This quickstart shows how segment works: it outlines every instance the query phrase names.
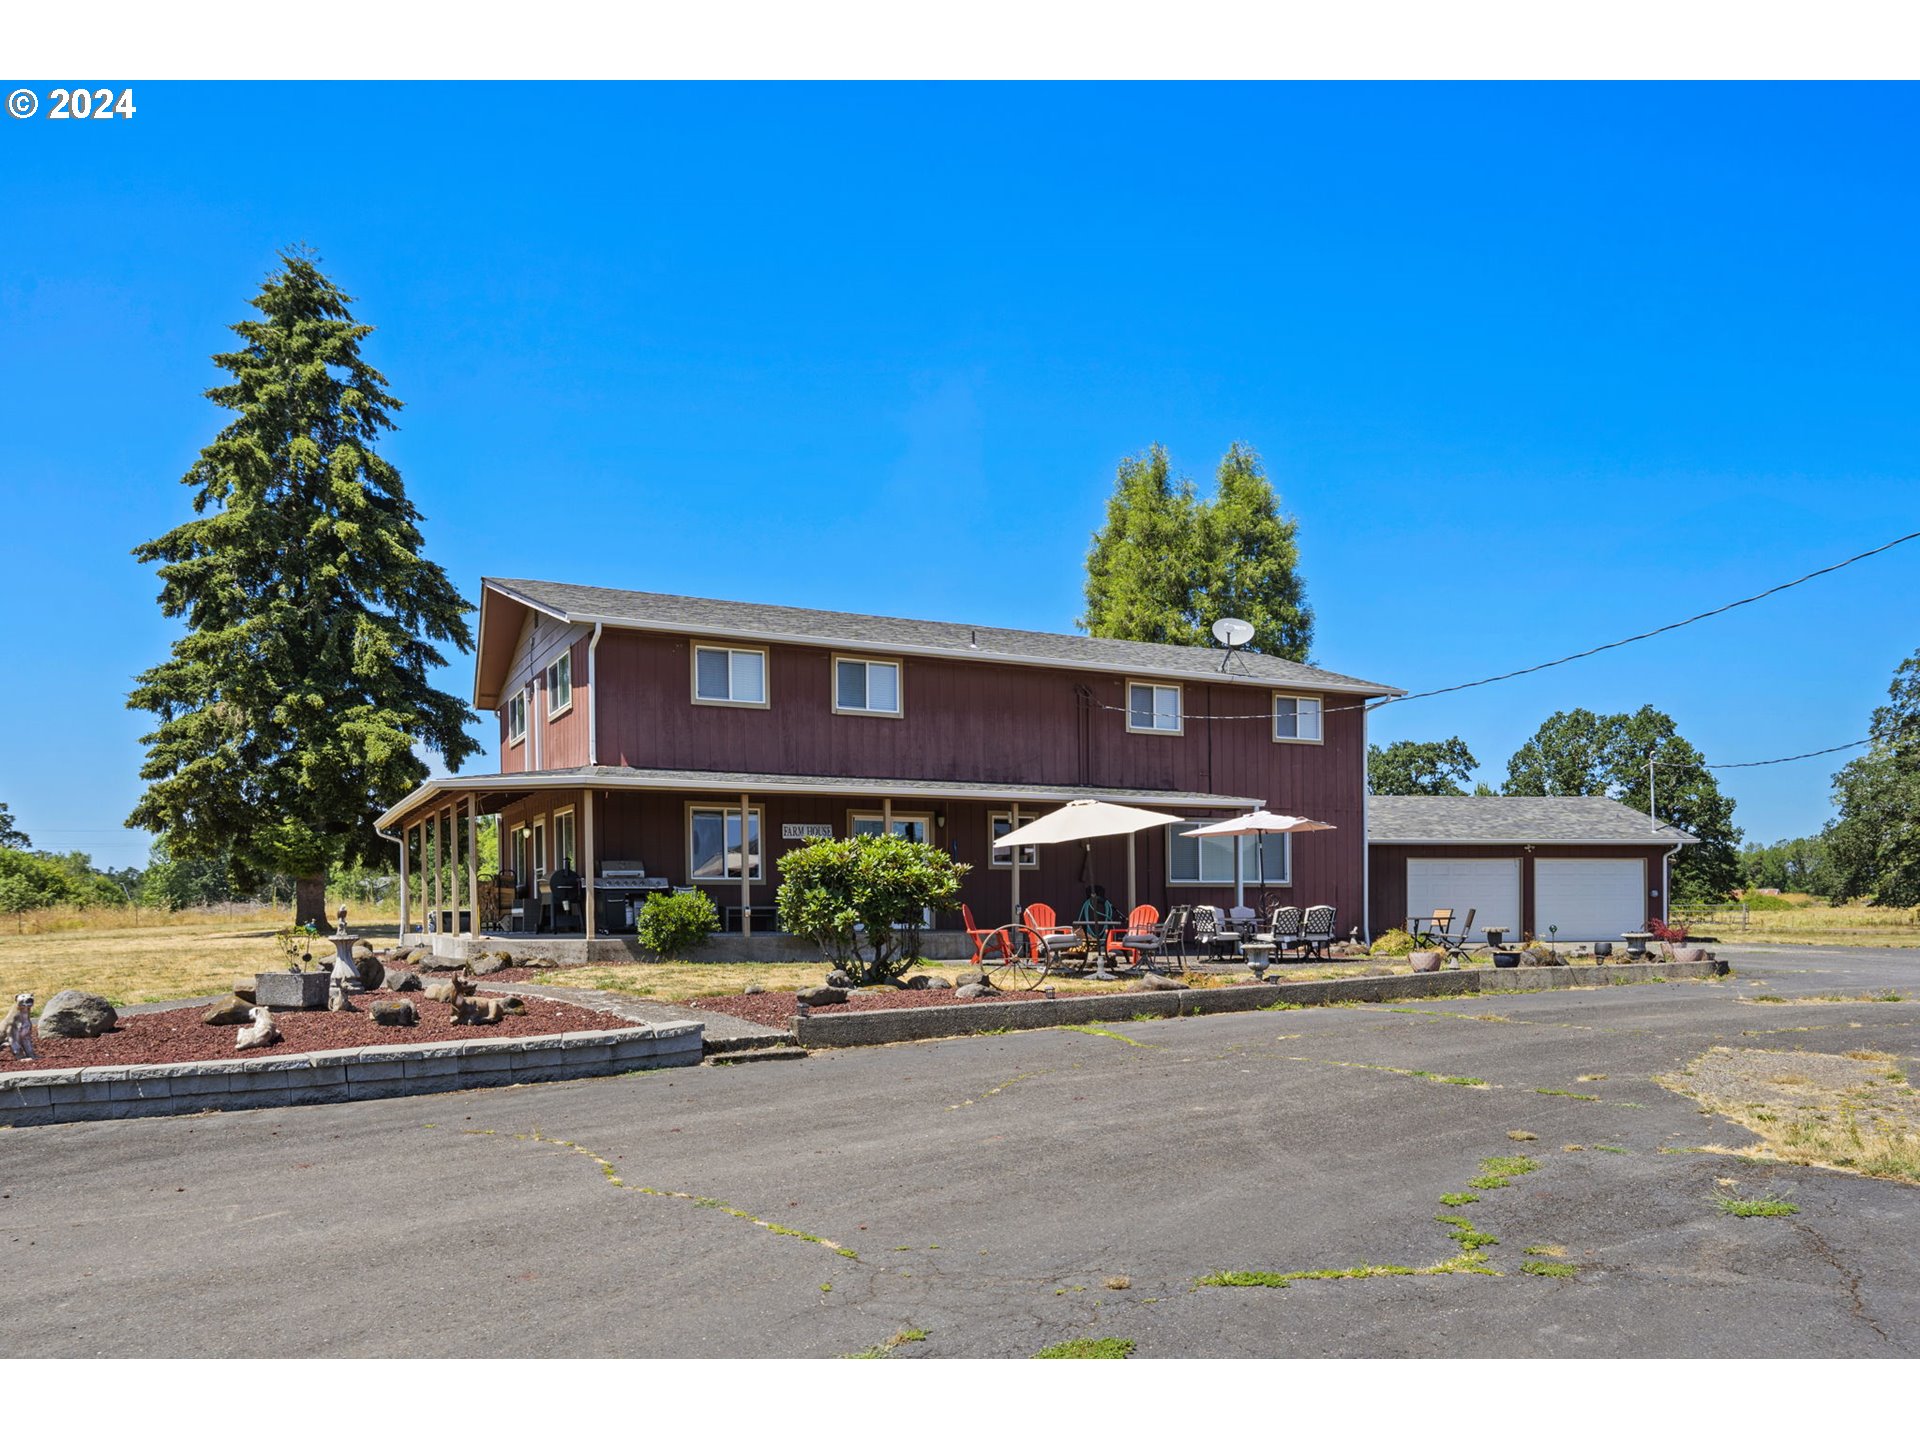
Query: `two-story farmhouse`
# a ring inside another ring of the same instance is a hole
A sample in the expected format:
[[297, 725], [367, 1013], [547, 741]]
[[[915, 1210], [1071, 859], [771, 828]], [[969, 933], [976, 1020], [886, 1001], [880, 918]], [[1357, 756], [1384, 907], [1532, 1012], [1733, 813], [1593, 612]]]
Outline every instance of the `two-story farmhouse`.
[[[1250, 900], [1338, 907], [1338, 931], [1378, 932], [1448, 907], [1462, 920], [1569, 940], [1612, 938], [1665, 911], [1670, 858], [1693, 839], [1601, 797], [1367, 797], [1367, 710], [1395, 688], [1265, 655], [674, 596], [537, 581], [483, 580], [473, 703], [498, 717], [501, 771], [431, 780], [378, 821], [402, 845], [403, 923], [425, 924], [454, 951], [486, 934], [553, 930], [558, 882], [581, 940], [617, 948], [647, 892], [689, 885], [709, 891], [730, 932], [774, 931], [779, 856], [814, 837], [893, 832], [936, 845], [970, 866], [962, 898], [983, 925], [1013, 920], [1017, 896], [1071, 916], [1095, 883], [1121, 905], [1232, 904], [1237, 874]], [[1334, 830], [1242, 840], [1187, 838], [1187, 823], [1081, 844], [994, 850], [995, 838], [1080, 797], [1106, 799], [1205, 822], [1261, 806], [1333, 824]], [[493, 815], [501, 828], [498, 865], [480, 866], [475, 822]]]
[[[639, 884], [708, 888], [731, 930], [771, 930], [779, 855], [811, 838], [890, 830], [937, 845], [971, 866], [962, 897], [984, 923], [1010, 920], [1017, 864], [1020, 896], [1073, 913], [1090, 884], [1103, 884], [1117, 903], [1233, 902], [1235, 841], [1185, 839], [1172, 826], [1136, 837], [1134, 896], [1127, 895], [1127, 839], [994, 852], [993, 839], [1075, 797], [1100, 797], [1206, 822], [1262, 804], [1332, 823], [1337, 830], [1238, 842], [1245, 887], [1339, 907], [1342, 930], [1366, 924], [1365, 703], [1397, 692], [1390, 687], [1265, 655], [671, 596], [537, 581], [484, 580], [473, 703], [499, 716], [501, 773], [434, 779], [384, 816], [440, 933], [544, 924], [543, 886], [563, 867], [581, 876], [591, 935], [627, 932]], [[476, 871], [454, 890], [447, 862], [471, 846], [471, 819], [499, 816], [502, 878], [497, 896]]]

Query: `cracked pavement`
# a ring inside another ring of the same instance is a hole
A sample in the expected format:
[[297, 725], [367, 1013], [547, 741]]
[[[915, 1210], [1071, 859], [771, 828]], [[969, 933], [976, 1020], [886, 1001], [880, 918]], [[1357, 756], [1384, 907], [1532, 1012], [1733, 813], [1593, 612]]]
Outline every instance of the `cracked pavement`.
[[[0, 1234], [10, 1278], [0, 1349], [7, 1356], [150, 1355], [849, 1355], [924, 1329], [893, 1356], [1019, 1356], [1076, 1336], [1133, 1339], [1140, 1355], [1911, 1355], [1920, 1349], [1920, 1188], [1700, 1151], [1749, 1146], [1756, 1137], [1652, 1082], [1715, 1046], [1890, 1051], [1920, 1074], [1920, 954], [1901, 951], [1721, 948], [1729, 980], [1123, 1023], [824, 1053], [786, 1064], [745, 1064], [354, 1104], [12, 1130], [0, 1138]], [[1206, 1273], [1435, 1266], [1458, 1251], [1444, 1214], [1499, 1238], [1477, 1255], [1495, 1271], [1292, 1281], [1283, 1288], [1197, 1287]], [[1540, 1165], [1460, 1210], [1440, 1205], [1491, 1157], [1521, 1154]], [[1773, 1006], [1754, 997], [1882, 993], [1895, 987], [1913, 1002]], [[1789, 1199], [1798, 1215], [1742, 1219], [1716, 1208], [1721, 1195]], [[1533, 1246], [1563, 1246], [1572, 1279], [1522, 1274]]]

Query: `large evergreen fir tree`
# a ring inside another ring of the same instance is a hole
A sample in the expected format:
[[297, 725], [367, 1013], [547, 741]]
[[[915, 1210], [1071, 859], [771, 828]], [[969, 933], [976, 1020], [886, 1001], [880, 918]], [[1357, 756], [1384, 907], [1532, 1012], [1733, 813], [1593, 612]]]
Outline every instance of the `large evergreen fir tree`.
[[1160, 445], [1120, 463], [1104, 527], [1094, 535], [1087, 562], [1086, 611], [1079, 623], [1092, 636], [1202, 646], [1213, 643], [1211, 624], [1228, 615], [1251, 621], [1256, 630], [1248, 649], [1304, 662], [1310, 649], [1313, 619], [1298, 572], [1297, 521], [1282, 515], [1275, 494], [1254, 450], [1235, 442], [1219, 464], [1213, 498], [1200, 500], [1191, 481], [1172, 477], [1167, 455]]
[[407, 499], [400, 475], [375, 449], [400, 404], [358, 349], [373, 327], [354, 323], [346, 296], [303, 253], [290, 253], [251, 303], [262, 317], [234, 325], [243, 347], [212, 358], [232, 379], [205, 394], [234, 415], [185, 476], [197, 517], [133, 551], [142, 562], [159, 562], [162, 610], [188, 625], [168, 659], [140, 676], [128, 704], [158, 715], [141, 775], [150, 784], [126, 823], [159, 833], [176, 860], [230, 858], [235, 881], [246, 888], [275, 872], [296, 878], [296, 921], [323, 919], [325, 874], [336, 863], [390, 864], [393, 848], [374, 831], [374, 818], [427, 777], [415, 742], [434, 749], [453, 770], [481, 748], [463, 729], [473, 712], [427, 680], [445, 645], [472, 650], [466, 604], [438, 565], [421, 557], [420, 514]]

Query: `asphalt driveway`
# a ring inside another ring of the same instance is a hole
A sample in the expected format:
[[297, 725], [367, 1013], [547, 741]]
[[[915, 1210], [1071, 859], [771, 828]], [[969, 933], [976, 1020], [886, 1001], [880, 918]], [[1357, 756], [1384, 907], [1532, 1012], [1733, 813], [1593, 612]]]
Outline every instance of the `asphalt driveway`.
[[[1823, 1170], [1748, 1163], [1693, 1147], [1748, 1145], [1753, 1136], [1651, 1082], [1713, 1047], [1888, 1051], [1920, 1067], [1920, 952], [1719, 948], [1736, 966], [1730, 980], [1157, 1021], [970, 1038], [594, 1081], [300, 1109], [48, 1127], [0, 1134], [0, 1236], [9, 1266], [0, 1355], [847, 1355], [916, 1331], [893, 1355], [1024, 1355], [1074, 1336], [1122, 1336], [1143, 1355], [1910, 1355], [1920, 1348], [1920, 1189]], [[1467, 1255], [1498, 1271], [1293, 1280], [1285, 1289], [1196, 1286], [1210, 1272], [1428, 1268]], [[1484, 1159], [1521, 1154], [1539, 1165], [1502, 1188], [1468, 1190]], [[1729, 1194], [1790, 1200], [1799, 1213], [1770, 1219], [1725, 1215], [1715, 1201]], [[1895, 987], [1913, 1003], [1755, 1004], [1756, 997], [1881, 993]], [[1520, 1272], [1533, 1247], [1558, 1248], [1569, 1279]], [[1443, 1213], [1487, 1239], [1469, 1253]]]

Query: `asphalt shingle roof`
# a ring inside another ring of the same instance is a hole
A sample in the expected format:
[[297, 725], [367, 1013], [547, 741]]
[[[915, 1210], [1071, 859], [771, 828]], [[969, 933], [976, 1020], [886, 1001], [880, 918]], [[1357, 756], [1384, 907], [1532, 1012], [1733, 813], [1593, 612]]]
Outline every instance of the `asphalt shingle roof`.
[[1468, 843], [1515, 842], [1697, 844], [1696, 838], [1668, 824], [1650, 832], [1647, 815], [1604, 797], [1430, 796], [1371, 796], [1368, 801], [1368, 834], [1370, 843]]
[[622, 624], [757, 638], [943, 653], [966, 658], [1258, 681], [1320, 689], [1383, 695], [1402, 693], [1393, 687], [1271, 656], [1237, 652], [1223, 675], [1221, 649], [1151, 643], [700, 598], [532, 580], [487, 578], [482, 583], [577, 622]]

